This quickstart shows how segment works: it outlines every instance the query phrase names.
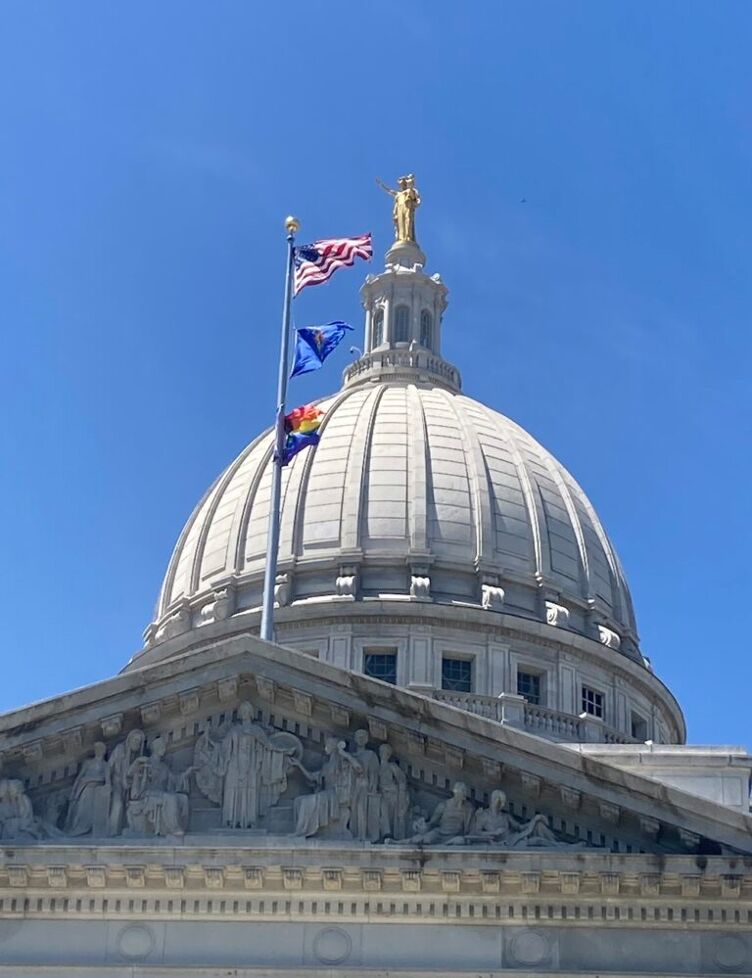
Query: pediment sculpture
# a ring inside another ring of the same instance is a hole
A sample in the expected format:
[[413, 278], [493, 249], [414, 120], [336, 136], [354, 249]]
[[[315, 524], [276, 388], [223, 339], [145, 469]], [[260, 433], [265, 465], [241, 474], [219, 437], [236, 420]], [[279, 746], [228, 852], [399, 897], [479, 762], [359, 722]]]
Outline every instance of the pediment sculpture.
[[469, 789], [464, 782], [455, 782], [449, 799], [439, 802], [428, 820], [420, 816], [414, 822], [415, 833], [404, 842], [419, 845], [487, 845], [505, 849], [551, 847], [582, 848], [582, 843], [569, 843], [562, 839], [551, 829], [545, 816], [539, 813], [526, 821], [518, 819], [508, 811], [506, 793], [499, 788], [491, 792], [489, 806], [476, 808], [469, 797]]
[[330, 736], [325, 743], [325, 760], [320, 770], [313, 773], [299, 766], [305, 777], [316, 789], [312, 793], [300, 796], [295, 801], [295, 834], [302, 837], [317, 836], [327, 829], [329, 834], [339, 831], [344, 837], [375, 843], [385, 839], [400, 840], [404, 838], [410, 801], [406, 775], [394, 759], [391, 746], [383, 743], [378, 752], [368, 749], [369, 733], [361, 728], [354, 733], [355, 750], [349, 754], [345, 741]]
[[105, 742], [97, 741], [94, 746], [94, 756], [83, 761], [71, 791], [65, 825], [65, 831], [68, 835], [79, 836], [91, 833], [98, 836], [109, 834], [108, 827], [112, 789], [111, 766], [106, 759], [107, 748]]
[[159, 736], [152, 742], [150, 756], [140, 756], [133, 761], [128, 773], [129, 793], [126, 817], [129, 835], [182, 836], [187, 831], [189, 812], [188, 786], [192, 767], [176, 775], [165, 759], [166, 747], [164, 739]]
[[232, 725], [219, 743], [214, 742], [207, 731], [197, 739], [194, 755], [195, 780], [201, 793], [211, 801], [222, 806], [222, 826], [231, 829], [243, 829], [256, 828], [261, 818], [267, 815], [287, 788], [287, 776], [291, 766], [298, 763], [303, 752], [302, 744], [294, 735], [284, 732], [268, 734], [258, 723], [253, 722], [253, 706], [247, 701], [242, 701], [238, 708], [238, 721]]
[[476, 805], [465, 782], [456, 782], [448, 798], [438, 797], [439, 789], [411, 781], [389, 742], [372, 748], [368, 729], [356, 729], [350, 742], [339, 736], [325, 734], [323, 748], [304, 743], [295, 734], [262, 725], [251, 702], [242, 700], [234, 714], [219, 727], [206, 724], [194, 743], [184, 741], [168, 754], [168, 736], [157, 731], [148, 741], [143, 729], [132, 729], [109, 750], [103, 741], [95, 742], [92, 754], [83, 760], [57, 814], [48, 821], [38, 818], [21, 779], [0, 778], [0, 838], [36, 841], [60, 837], [181, 837], [189, 832], [196, 835], [249, 833], [402, 845], [476, 845], [508, 849], [566, 845], [540, 813], [525, 822], [510, 813], [505, 791], [492, 790], [488, 807]]
[[35, 816], [32, 802], [25, 789], [23, 781], [19, 779], [0, 777], [0, 840], [23, 840], [34, 841], [62, 836], [61, 832]]

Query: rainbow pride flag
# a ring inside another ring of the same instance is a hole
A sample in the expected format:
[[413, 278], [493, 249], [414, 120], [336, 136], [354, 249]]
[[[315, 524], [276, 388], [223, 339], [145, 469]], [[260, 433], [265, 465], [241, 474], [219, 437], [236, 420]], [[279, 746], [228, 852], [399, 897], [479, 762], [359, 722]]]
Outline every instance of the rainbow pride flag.
[[318, 444], [320, 437], [318, 430], [323, 421], [324, 413], [313, 405], [305, 405], [295, 409], [285, 416], [284, 421], [286, 437], [282, 455], [282, 465], [286, 465], [299, 452], [308, 446]]

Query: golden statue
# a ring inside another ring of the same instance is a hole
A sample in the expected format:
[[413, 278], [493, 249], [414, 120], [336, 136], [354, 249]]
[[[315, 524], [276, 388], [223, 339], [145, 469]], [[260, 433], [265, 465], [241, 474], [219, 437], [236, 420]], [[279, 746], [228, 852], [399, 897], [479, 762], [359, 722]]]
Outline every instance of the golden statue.
[[386, 192], [394, 198], [393, 217], [395, 228], [395, 238], [397, 242], [408, 242], [417, 244], [415, 233], [415, 212], [422, 202], [415, 184], [415, 178], [413, 174], [409, 174], [398, 179], [398, 190], [393, 189], [384, 184], [381, 180], [377, 179], [377, 184]]

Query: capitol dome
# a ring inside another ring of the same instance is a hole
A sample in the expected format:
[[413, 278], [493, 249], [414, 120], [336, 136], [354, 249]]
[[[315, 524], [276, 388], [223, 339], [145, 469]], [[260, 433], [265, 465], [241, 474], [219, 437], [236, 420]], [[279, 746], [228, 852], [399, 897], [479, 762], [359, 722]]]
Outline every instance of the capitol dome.
[[[350, 382], [340, 393], [318, 403], [326, 414], [318, 449], [296, 456], [284, 472], [279, 571], [290, 576], [288, 603], [336, 598], [345, 590], [358, 600], [388, 596], [409, 599], [415, 576], [431, 580], [413, 596], [447, 604], [494, 605], [512, 615], [538, 616], [541, 588], [550, 596], [548, 618], [562, 612], [570, 629], [598, 638], [597, 625], [611, 629], [610, 644], [636, 655], [636, 631], [628, 589], [613, 547], [584, 492], [554, 457], [514, 422], [484, 405], [427, 377]], [[172, 557], [159, 601], [159, 620], [180, 602], [197, 598], [229, 579], [261, 582], [265, 558], [274, 432], [268, 430], [251, 443], [216, 481], [190, 519]], [[357, 586], [344, 585], [338, 578], [357, 575]], [[426, 355], [416, 352], [408, 358], [419, 364]]]
[[[629, 590], [618, 557], [591, 503], [569, 472], [517, 423], [462, 393], [459, 371], [441, 357], [440, 335], [447, 291], [440, 278], [423, 272], [424, 256], [414, 244], [392, 247], [383, 273], [368, 277], [362, 291], [366, 317], [364, 355], [346, 370], [342, 390], [318, 403], [324, 414], [320, 445], [296, 456], [283, 472], [277, 587], [277, 641], [358, 671], [378, 661], [385, 679], [417, 689], [493, 698], [505, 694], [572, 720], [590, 712], [620, 739], [682, 741], [685, 729], [679, 708], [641, 654]], [[157, 661], [221, 631], [257, 631], [266, 554], [274, 438], [270, 429], [251, 442], [218, 478], [190, 516], [172, 555], [143, 651], [133, 664]], [[454, 662], [455, 685], [446, 683], [446, 661]], [[567, 732], [566, 722], [551, 719], [553, 734]]]

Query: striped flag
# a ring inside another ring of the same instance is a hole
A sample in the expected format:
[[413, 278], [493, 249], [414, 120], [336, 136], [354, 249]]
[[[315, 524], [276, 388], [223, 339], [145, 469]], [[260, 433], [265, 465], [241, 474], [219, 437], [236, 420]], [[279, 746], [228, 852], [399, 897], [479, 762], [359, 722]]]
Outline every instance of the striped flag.
[[326, 239], [316, 241], [308, 245], [298, 246], [294, 248], [294, 263], [295, 267], [294, 290], [296, 296], [305, 287], [326, 282], [338, 268], [353, 265], [357, 257], [370, 261], [373, 252], [371, 234], [367, 233], [358, 237]]

